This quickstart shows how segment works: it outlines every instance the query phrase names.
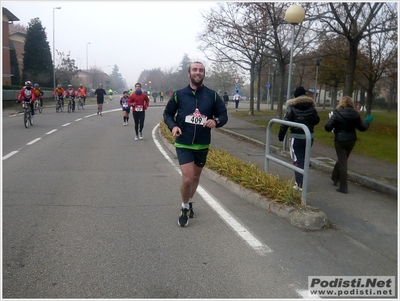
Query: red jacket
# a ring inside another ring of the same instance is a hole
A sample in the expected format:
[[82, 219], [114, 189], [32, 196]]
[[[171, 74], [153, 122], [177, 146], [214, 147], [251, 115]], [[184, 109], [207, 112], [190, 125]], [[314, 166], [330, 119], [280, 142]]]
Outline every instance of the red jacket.
[[65, 97], [70, 97], [68, 96], [75, 97], [76, 95], [76, 93], [74, 89], [73, 88], [71, 89], [67, 89], [65, 92]]
[[18, 98], [18, 102], [22, 102], [20, 101], [24, 100], [28, 101], [29, 100], [35, 101], [36, 99], [35, 92], [34, 94], [34, 89], [32, 88], [29, 90], [25, 88], [27, 87], [23, 87], [20, 91]]
[[64, 96], [64, 90], [63, 88], [59, 88], [57, 87], [54, 91], [53, 95]]
[[79, 87], [77, 91], [79, 96], [82, 97], [86, 97], [87, 95], [87, 93], [85, 87]]
[[145, 93], [137, 94], [134, 92], [130, 97], [128, 103], [128, 105], [132, 107], [134, 113], [135, 112], [140, 111], [144, 111], [148, 108], [149, 104], [149, 99], [147, 95]]

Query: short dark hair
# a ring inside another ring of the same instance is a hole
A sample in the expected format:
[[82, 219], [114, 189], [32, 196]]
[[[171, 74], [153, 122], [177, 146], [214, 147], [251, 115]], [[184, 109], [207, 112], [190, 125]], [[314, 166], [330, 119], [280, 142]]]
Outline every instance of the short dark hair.
[[141, 88], [141, 84], [140, 83], [136, 83], [135, 86], [135, 88], [138, 84]]
[[189, 66], [188, 69], [188, 73], [190, 73], [191, 65], [196, 63], [199, 64], [203, 65], [203, 66], [205, 70], [204, 64], [198, 61], [194, 61], [196, 62], [192, 62]]

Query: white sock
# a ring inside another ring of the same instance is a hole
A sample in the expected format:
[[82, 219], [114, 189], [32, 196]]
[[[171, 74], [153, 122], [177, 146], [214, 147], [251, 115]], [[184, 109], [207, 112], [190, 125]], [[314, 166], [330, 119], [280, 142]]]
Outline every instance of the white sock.
[[189, 210], [189, 204], [186, 204], [182, 203], [182, 208]]
[[192, 198], [189, 198], [189, 203], [192, 203], [193, 202]]

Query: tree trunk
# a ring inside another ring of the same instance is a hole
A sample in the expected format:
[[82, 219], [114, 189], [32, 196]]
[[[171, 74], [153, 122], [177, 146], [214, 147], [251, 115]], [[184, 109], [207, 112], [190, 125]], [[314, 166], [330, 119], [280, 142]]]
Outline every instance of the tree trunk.
[[254, 82], [255, 64], [253, 63], [251, 64], [250, 73], [250, 108], [249, 115], [254, 116]]
[[346, 73], [346, 77], [343, 92], [343, 96], [348, 96], [352, 97], [353, 90], [353, 86], [355, 73], [357, 57], [358, 50], [358, 46], [359, 42], [357, 41], [349, 41], [350, 45], [349, 53], [349, 57], [347, 62]]
[[[282, 109], [283, 107], [284, 102], [286, 102], [286, 100], [284, 100], [285, 80], [285, 70], [286, 64], [282, 61], [280, 62], [279, 63], [279, 67], [281, 79], [281, 84], [279, 90], [278, 99], [279, 99], [278, 103], [277, 112], [277, 118], [282, 119], [283, 115]], [[287, 99], [290, 99], [290, 95], [289, 96], [288, 94]]]

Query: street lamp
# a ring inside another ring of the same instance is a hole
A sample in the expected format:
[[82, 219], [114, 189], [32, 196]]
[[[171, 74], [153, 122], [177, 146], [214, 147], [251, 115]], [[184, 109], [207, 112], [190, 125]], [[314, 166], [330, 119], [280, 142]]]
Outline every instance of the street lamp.
[[88, 45], [92, 43], [91, 42], [87, 42], [89, 43], [86, 43], [86, 70], [88, 70]]
[[296, 5], [291, 5], [287, 10], [285, 15], [286, 21], [292, 25], [292, 34], [291, 49], [290, 54], [289, 75], [288, 80], [287, 95], [287, 99], [289, 99], [291, 94], [291, 84], [292, 76], [293, 52], [294, 44], [295, 30], [295, 26], [302, 22], [303, 21], [305, 17], [305, 13], [304, 9], [300, 6]]
[[54, 7], [53, 10], [53, 91], [54, 91], [56, 86], [55, 83], [55, 16], [55, 9], [61, 9], [61, 7]]
[[314, 61], [316, 65], [316, 75], [315, 84], [314, 101], [316, 102], [317, 87], [318, 81], [318, 68], [320, 64], [320, 63], [322, 60], [322, 58], [318, 57], [320, 58], [315, 58]]

